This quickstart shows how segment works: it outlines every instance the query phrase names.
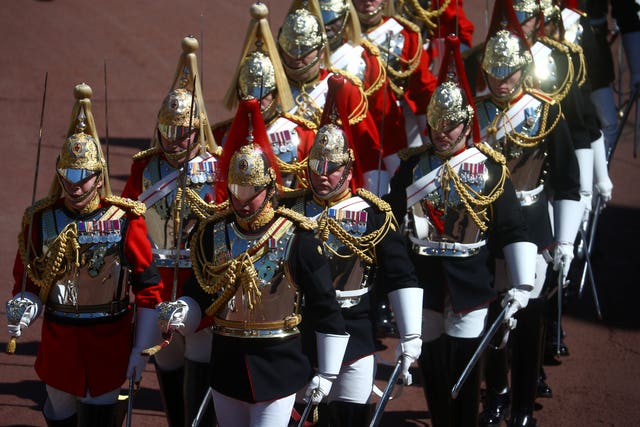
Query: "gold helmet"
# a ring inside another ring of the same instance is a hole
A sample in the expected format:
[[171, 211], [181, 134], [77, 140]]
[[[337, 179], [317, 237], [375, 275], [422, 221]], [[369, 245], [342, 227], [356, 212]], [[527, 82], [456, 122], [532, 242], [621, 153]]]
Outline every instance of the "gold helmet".
[[325, 27], [337, 21], [341, 22], [339, 29], [328, 37], [328, 43], [333, 48], [337, 48], [346, 40], [350, 41], [353, 45], [359, 45], [361, 42], [361, 32], [360, 23], [356, 12], [351, 0], [319, 0], [319, 4], [322, 21]]
[[[289, 85], [268, 22], [268, 7], [263, 3], [257, 2], [250, 7], [251, 21], [246, 35], [241, 57], [232, 82], [225, 97], [225, 105], [230, 111], [235, 108], [239, 100], [250, 96], [260, 100], [272, 92], [278, 99], [282, 110], [289, 111], [294, 105]], [[264, 117], [269, 116], [270, 107], [263, 108]], [[274, 99], [271, 109], [275, 110], [277, 104]]]
[[276, 160], [271, 148], [266, 129], [260, 110], [260, 102], [253, 97], [241, 100], [236, 114], [232, 122], [220, 162], [220, 172], [230, 194], [243, 201], [249, 200], [266, 188], [269, 192], [266, 200], [270, 200], [275, 193], [276, 183], [280, 180]]
[[327, 97], [324, 108], [321, 123], [308, 154], [308, 175], [329, 175], [341, 167], [345, 166], [342, 176], [334, 188], [326, 194], [318, 194], [312, 184], [311, 189], [317, 197], [326, 200], [330, 199], [339, 193], [349, 173], [352, 172], [352, 189], [355, 190], [361, 180], [354, 162], [353, 138], [349, 121], [348, 100], [351, 95], [344, 76], [335, 74], [329, 77]]
[[513, 0], [512, 4], [517, 19], [520, 24], [522, 24], [534, 17], [538, 17], [540, 12], [540, 4], [539, 0]]
[[322, 50], [326, 44], [326, 36], [322, 24], [317, 16], [305, 8], [300, 8], [289, 12], [286, 16], [278, 35], [278, 44], [280, 49], [286, 54], [294, 58], [301, 58], [316, 50]]
[[[468, 128], [471, 124], [475, 142], [479, 136], [479, 128], [473, 101], [460, 51], [460, 42], [457, 36], [451, 35], [445, 39], [445, 50], [436, 88], [429, 102], [427, 109], [427, 115], [429, 128], [437, 132], [446, 131], [462, 123]], [[461, 132], [460, 138], [464, 137], [465, 132]]]
[[[75, 86], [74, 91], [74, 96], [76, 100], [72, 113], [70, 126], [60, 154], [56, 161], [57, 178], [52, 187], [51, 194], [60, 195], [62, 190], [59, 180], [65, 180], [75, 185], [95, 175], [102, 176], [105, 196], [112, 195], [107, 174], [107, 166], [104, 158], [91, 109], [91, 103], [92, 89], [87, 85], [83, 83]], [[93, 188], [83, 195], [87, 196]]]
[[540, 4], [540, 9], [544, 17], [545, 24], [551, 21], [557, 22], [561, 21], [561, 10], [556, 1], [552, 0], [539, 0]]
[[490, 29], [485, 43], [484, 54], [482, 61], [482, 68], [484, 72], [498, 79], [504, 79], [519, 70], [523, 70], [523, 77], [528, 72], [533, 60], [526, 38], [518, 21], [513, 8], [512, 0], [496, 0], [494, 7]]
[[[196, 51], [199, 45], [197, 40], [192, 36], [187, 36], [181, 41], [182, 51], [171, 89], [164, 99], [157, 116], [157, 131], [154, 135], [152, 146], [161, 148], [160, 137], [170, 140], [181, 139], [194, 130], [196, 130], [198, 138], [195, 139], [200, 142], [200, 154], [207, 152], [217, 155], [221, 153], [221, 148], [217, 145], [213, 136], [206, 111], [197, 64]], [[182, 152], [170, 156], [181, 160], [192, 150], [188, 149]]]

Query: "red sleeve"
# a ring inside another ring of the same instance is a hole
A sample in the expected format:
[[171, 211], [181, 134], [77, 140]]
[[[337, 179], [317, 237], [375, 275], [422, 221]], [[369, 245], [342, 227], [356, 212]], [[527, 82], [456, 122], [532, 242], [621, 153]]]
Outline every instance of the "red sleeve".
[[422, 47], [420, 40], [420, 34], [413, 31], [409, 31], [404, 29], [405, 39], [407, 42], [403, 48], [403, 58], [411, 58], [415, 57], [417, 50], [421, 51], [418, 65], [415, 71], [411, 75], [407, 84], [407, 89], [405, 92], [405, 97], [414, 114], [425, 114], [429, 100], [437, 85], [437, 79], [429, 69], [429, 56]]
[[[383, 158], [396, 152], [407, 147], [407, 142], [403, 116], [402, 111], [398, 105], [396, 96], [386, 78], [380, 88], [368, 96], [369, 111], [375, 122], [381, 139], [380, 144], [383, 150]], [[379, 56], [371, 54], [365, 49], [363, 56], [367, 65], [368, 74], [372, 80], [378, 81], [380, 77], [382, 65]], [[369, 87], [366, 83], [365, 86]]]
[[[139, 276], [148, 271], [152, 263], [152, 255], [150, 243], [147, 236], [147, 229], [144, 217], [127, 214], [128, 225], [124, 243], [124, 254], [134, 276]], [[138, 307], [153, 309], [161, 300], [161, 292], [164, 285], [162, 279], [159, 282], [140, 289], [135, 293], [135, 299]]]
[[315, 137], [315, 131], [310, 129], [303, 126], [298, 125], [295, 129], [299, 137], [298, 152], [298, 159], [303, 159], [307, 158]]
[[[25, 271], [23, 262], [18, 249], [14, 262], [13, 271], [14, 282], [12, 294], [14, 296], [22, 291], [22, 283], [24, 271]], [[33, 221], [34, 226], [32, 228], [32, 241], [30, 251], [33, 255], [35, 249], [36, 253], [41, 252], [37, 245], [38, 245], [38, 237], [40, 233], [41, 213], [37, 212], [34, 216]], [[25, 292], [26, 291], [39, 295], [40, 288], [33, 283], [31, 279], [27, 276]], [[24, 228], [22, 236], [26, 236], [28, 233], [28, 225]], [[25, 251], [26, 249], [26, 238], [25, 240]]]
[[121, 195], [124, 197], [129, 198], [133, 200], [137, 200], [139, 195], [142, 193], [142, 189], [143, 173], [144, 169], [150, 160], [147, 158], [140, 160], [134, 161], [131, 166], [130, 174]]
[[[353, 175], [357, 185], [361, 186], [362, 182], [358, 183], [358, 175], [365, 172], [378, 169], [378, 160], [381, 154], [380, 139], [376, 123], [368, 107], [364, 112], [364, 118], [351, 126], [357, 169], [360, 169]], [[355, 112], [362, 112], [362, 105], [367, 102], [363, 92], [351, 82], [348, 79], [346, 84], [352, 87], [351, 92], [354, 96], [349, 96], [348, 101], [348, 110], [351, 118], [355, 114], [363, 114]]]
[[[436, 31], [436, 37], [443, 38], [450, 34], [457, 34], [462, 44], [466, 44], [468, 48], [472, 46], [472, 38], [474, 30], [474, 24], [469, 20], [464, 11], [463, 6], [463, 0], [457, 0], [455, 1], [451, 1], [448, 6], [438, 20], [439, 27]], [[441, 0], [432, 0], [432, 8], [437, 9], [441, 3]]]

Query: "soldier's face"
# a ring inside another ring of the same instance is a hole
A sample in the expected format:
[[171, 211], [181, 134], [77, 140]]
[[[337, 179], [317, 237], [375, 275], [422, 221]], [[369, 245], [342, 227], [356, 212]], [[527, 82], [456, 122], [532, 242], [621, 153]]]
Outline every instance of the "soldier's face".
[[267, 194], [267, 190], [263, 188], [263, 190], [248, 198], [244, 199], [239, 196], [234, 195], [234, 193], [230, 192], [230, 199], [235, 213], [241, 218], [245, 218], [250, 216], [257, 212], [259, 208], [263, 205]]
[[65, 195], [65, 204], [71, 208], [78, 211], [83, 209], [90, 202], [94, 199], [95, 195], [102, 186], [103, 181], [101, 175], [95, 174], [86, 179], [77, 183], [73, 183], [61, 177], [59, 179], [63, 187]]
[[[316, 49], [299, 58], [291, 56], [285, 52], [281, 50], [281, 56], [287, 67], [293, 70], [301, 70], [308, 66], [310, 67], [303, 72], [295, 72], [294, 76], [290, 75], [289, 77], [298, 82], [308, 82], [318, 75], [321, 63], [320, 58], [321, 60], [322, 53], [320, 49]], [[309, 65], [316, 61], [311, 67]]]
[[[441, 131], [434, 131], [432, 128], [430, 133], [431, 137], [431, 141], [438, 152], [445, 153], [455, 153], [463, 148], [470, 130], [469, 128], [465, 128], [465, 123], [463, 122], [449, 129]], [[467, 133], [461, 139], [460, 136], [463, 132]]]
[[487, 81], [490, 89], [493, 95], [499, 99], [509, 99], [514, 93], [514, 91], [521, 80], [522, 74], [522, 70], [518, 70], [509, 76], [503, 79], [499, 79], [488, 74], [487, 75]]
[[385, 3], [385, 0], [353, 0], [353, 4], [356, 10], [361, 14], [372, 14], [370, 19], [363, 19], [362, 15], [359, 16], [361, 21], [365, 24], [370, 24], [379, 19], [379, 15], [374, 13]]
[[350, 169], [346, 178], [339, 189], [337, 187], [345, 171], [346, 166], [342, 166], [327, 174], [319, 174], [312, 169], [310, 175], [311, 184], [313, 187], [316, 194], [320, 196], [326, 195], [337, 189], [336, 194], [342, 194], [349, 184], [352, 177], [352, 173]]

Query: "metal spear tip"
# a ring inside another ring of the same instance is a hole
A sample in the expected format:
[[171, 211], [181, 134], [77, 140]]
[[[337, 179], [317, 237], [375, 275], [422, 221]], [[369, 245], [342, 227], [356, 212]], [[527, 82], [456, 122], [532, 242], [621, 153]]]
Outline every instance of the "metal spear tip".
[[250, 12], [251, 16], [254, 20], [266, 19], [269, 13], [268, 8], [265, 3], [260, 2], [258, 2], [253, 4], [250, 8]]
[[83, 82], [83, 83], [76, 85], [74, 89], [74, 97], [79, 100], [82, 99], [86, 99], [91, 98], [92, 94], [92, 90], [90, 86]]
[[182, 39], [182, 49], [185, 54], [193, 53], [198, 49], [199, 45], [198, 41], [194, 36], [190, 35], [187, 36]]

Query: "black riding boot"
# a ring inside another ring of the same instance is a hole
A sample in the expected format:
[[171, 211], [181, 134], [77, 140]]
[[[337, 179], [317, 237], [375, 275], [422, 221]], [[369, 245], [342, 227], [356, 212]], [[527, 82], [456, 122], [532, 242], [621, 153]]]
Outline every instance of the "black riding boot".
[[[210, 386], [209, 363], [201, 363], [185, 359], [184, 375], [185, 379], [184, 384], [184, 396], [185, 426], [190, 427]], [[215, 421], [215, 412], [213, 403], [210, 399], [200, 419], [200, 425], [205, 426], [213, 426]]]
[[[481, 371], [480, 367], [477, 363], [460, 389], [457, 398], [453, 400], [452, 409], [452, 427], [469, 427], [478, 425], [478, 414], [480, 395]], [[450, 381], [448, 389], [450, 391], [452, 387], [458, 379], [467, 365], [482, 338], [461, 338], [449, 337], [450, 343]]]
[[44, 417], [47, 425], [47, 427], [75, 427], [78, 425], [77, 418], [77, 414], [73, 414], [73, 415], [65, 419], [61, 420], [52, 420], [46, 417], [47, 416]]
[[[483, 410], [480, 414], [479, 419], [479, 426], [483, 427], [498, 426], [509, 417], [510, 407], [510, 395], [508, 379], [508, 371], [509, 367], [508, 354], [508, 345], [505, 344], [502, 348], [488, 347], [484, 355], [485, 361], [484, 370], [486, 389], [486, 397], [483, 403]], [[491, 304], [490, 311], [492, 320], [496, 317], [494, 311], [502, 310], [499, 303]]]
[[359, 404], [347, 402], [333, 401], [328, 404], [330, 416], [330, 427], [365, 427], [369, 425], [372, 411], [372, 405], [368, 404]]
[[510, 426], [535, 426], [536, 422], [533, 417], [533, 413], [542, 356], [543, 322], [543, 310], [545, 302], [543, 299], [531, 299], [526, 308], [519, 311], [515, 316], [518, 324], [512, 334], [513, 345], [512, 350], [511, 375], [512, 393], [512, 404]]
[[162, 371], [156, 363], [156, 374], [158, 381], [162, 402], [169, 427], [181, 427], [185, 425], [192, 425], [184, 423], [184, 398], [183, 394], [184, 372], [183, 368], [170, 371]]
[[450, 382], [448, 376], [448, 338], [443, 335], [433, 341], [427, 342], [423, 342], [421, 354], [419, 358], [419, 363], [423, 377], [423, 386], [431, 421], [432, 427], [449, 427], [451, 423], [450, 415], [451, 411]]
[[119, 413], [118, 409], [118, 404], [102, 405], [98, 405], [82, 403], [77, 403], [77, 427], [121, 427], [124, 419]]

